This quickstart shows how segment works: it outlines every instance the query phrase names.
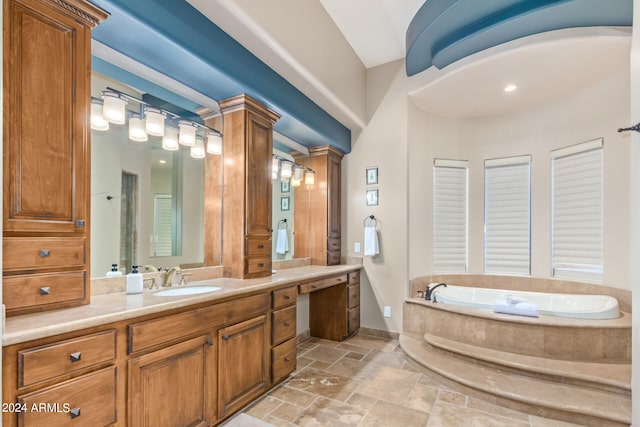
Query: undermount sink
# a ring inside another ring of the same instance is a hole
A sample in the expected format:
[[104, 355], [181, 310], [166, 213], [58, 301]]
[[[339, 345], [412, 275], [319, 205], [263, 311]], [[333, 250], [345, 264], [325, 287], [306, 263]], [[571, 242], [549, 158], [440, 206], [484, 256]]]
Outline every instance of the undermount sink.
[[217, 291], [221, 289], [221, 287], [213, 286], [194, 286], [190, 287], [186, 287], [172, 288], [158, 291], [153, 294], [155, 296], [180, 296], [193, 295]]

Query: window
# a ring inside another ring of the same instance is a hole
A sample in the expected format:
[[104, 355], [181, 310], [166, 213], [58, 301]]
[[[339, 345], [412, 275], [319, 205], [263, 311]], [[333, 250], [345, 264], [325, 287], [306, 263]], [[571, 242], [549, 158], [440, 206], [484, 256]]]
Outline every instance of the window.
[[468, 238], [468, 161], [435, 159], [433, 170], [434, 238], [434, 273], [463, 273], [467, 271]]
[[603, 139], [598, 139], [551, 152], [552, 174], [551, 182], [552, 190], [552, 260], [552, 277], [601, 283], [603, 272]]
[[530, 174], [531, 156], [521, 156], [508, 158], [485, 160], [485, 273], [530, 275], [530, 199]]

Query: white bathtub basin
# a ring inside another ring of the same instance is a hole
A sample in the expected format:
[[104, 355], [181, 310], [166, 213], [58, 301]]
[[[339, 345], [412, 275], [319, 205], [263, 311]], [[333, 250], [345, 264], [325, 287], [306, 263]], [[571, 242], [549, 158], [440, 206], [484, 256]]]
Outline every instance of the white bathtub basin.
[[190, 287], [186, 287], [172, 288], [158, 291], [153, 294], [155, 296], [182, 296], [193, 295], [217, 291], [223, 288], [216, 286], [192, 286]]
[[487, 309], [493, 310], [494, 302], [499, 299], [503, 300], [510, 296], [520, 298], [529, 303], [537, 304], [539, 314], [563, 317], [589, 319], [615, 319], [620, 317], [618, 302], [615, 298], [605, 295], [588, 295], [533, 292], [458, 286], [451, 285], [446, 287], [439, 287], [433, 292], [438, 302], [455, 305]]

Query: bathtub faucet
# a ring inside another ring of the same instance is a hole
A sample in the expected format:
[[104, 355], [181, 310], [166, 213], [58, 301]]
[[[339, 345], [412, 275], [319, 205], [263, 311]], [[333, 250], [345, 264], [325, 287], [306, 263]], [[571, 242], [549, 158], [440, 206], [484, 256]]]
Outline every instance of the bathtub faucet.
[[432, 295], [434, 290], [439, 287], [442, 286], [447, 287], [447, 284], [445, 283], [439, 283], [432, 287], [430, 287], [428, 286], [425, 293], [425, 300], [430, 301], [432, 300]]

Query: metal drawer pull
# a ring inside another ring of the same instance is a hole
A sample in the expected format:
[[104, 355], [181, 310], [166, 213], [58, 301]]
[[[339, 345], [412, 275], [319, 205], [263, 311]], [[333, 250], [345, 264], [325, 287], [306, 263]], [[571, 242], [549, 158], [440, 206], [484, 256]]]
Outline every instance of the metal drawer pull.
[[50, 295], [50, 287], [43, 287], [39, 289], [39, 294], [42, 296]]
[[214, 342], [209, 336], [207, 340], [207, 345], [212, 346], [213, 346]]
[[291, 359], [289, 357], [285, 357], [284, 360], [286, 362], [290, 362]]
[[260, 268], [264, 268], [265, 263], [264, 265], [264, 263], [259, 263], [258, 266]]
[[317, 289], [317, 285], [312, 285], [312, 287], [311, 285], [312, 289]]
[[258, 249], [264, 249], [265, 245], [264, 247], [264, 244], [259, 244], [258, 247]]
[[289, 300], [290, 298], [290, 296], [289, 295], [285, 295], [284, 298], [285, 300]]
[[228, 335], [224, 335], [223, 334], [222, 339], [226, 341], [227, 340], [229, 340], [229, 336]]
[[50, 249], [41, 249], [39, 253], [40, 257], [49, 257], [50, 255]]
[[285, 322], [282, 324], [286, 327], [289, 327], [290, 325], [290, 323], [289, 322]]
[[73, 363], [77, 362], [81, 360], [81, 352], [78, 352], [70, 354], [70, 361]]
[[81, 415], [81, 411], [79, 407], [77, 408], [75, 408], [71, 409], [69, 413], [72, 420], [73, 419], [78, 417]]

